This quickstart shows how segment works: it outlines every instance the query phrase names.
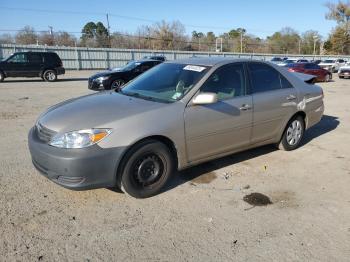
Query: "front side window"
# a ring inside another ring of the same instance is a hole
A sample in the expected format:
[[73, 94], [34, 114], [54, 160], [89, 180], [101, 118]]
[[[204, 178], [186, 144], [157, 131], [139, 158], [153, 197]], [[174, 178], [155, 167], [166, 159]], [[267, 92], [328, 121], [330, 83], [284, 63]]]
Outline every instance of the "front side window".
[[161, 102], [172, 102], [180, 100], [206, 73], [211, 67], [195, 65], [165, 63], [155, 67], [154, 67], [127, 84], [121, 90], [116, 90], [122, 94], [141, 98], [153, 100]]
[[245, 79], [244, 68], [243, 64], [228, 64], [230, 65], [225, 65], [216, 70], [208, 79], [201, 88], [201, 92], [207, 92], [216, 93], [218, 97], [218, 100], [223, 100], [245, 95]]
[[286, 78], [273, 68], [265, 64], [259, 63], [250, 63], [249, 66], [250, 75], [253, 93], [257, 93], [275, 90], [278, 90], [284, 88], [291, 88], [293, 87]]
[[26, 63], [28, 62], [27, 55], [28, 54], [23, 53], [19, 53], [14, 55], [8, 59], [8, 62], [13, 63]]

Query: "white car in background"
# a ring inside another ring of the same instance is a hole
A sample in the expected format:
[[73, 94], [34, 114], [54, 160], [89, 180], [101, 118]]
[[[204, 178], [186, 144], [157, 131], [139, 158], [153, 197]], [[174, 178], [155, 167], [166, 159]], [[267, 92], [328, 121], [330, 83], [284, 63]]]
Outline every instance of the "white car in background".
[[341, 78], [350, 78], [350, 62], [347, 62], [345, 65], [340, 67], [338, 71], [338, 77]]
[[333, 73], [339, 72], [338, 71], [340, 67], [345, 65], [346, 61], [342, 59], [327, 59], [318, 64], [320, 65], [319, 66]]

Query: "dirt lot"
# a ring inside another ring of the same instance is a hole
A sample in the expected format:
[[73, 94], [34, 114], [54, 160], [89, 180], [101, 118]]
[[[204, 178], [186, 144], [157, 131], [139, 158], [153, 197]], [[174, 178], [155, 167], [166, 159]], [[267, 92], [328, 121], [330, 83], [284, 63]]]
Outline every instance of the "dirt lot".
[[[0, 85], [0, 261], [93, 261], [104, 260], [127, 261], [349, 261], [350, 251], [350, 80], [338, 80], [334, 82], [321, 84], [325, 93], [325, 116], [319, 124], [308, 131], [304, 144], [300, 149], [292, 152], [283, 152], [268, 146], [226, 157], [182, 172], [173, 179], [165, 192], [150, 199], [137, 200], [109, 189], [103, 189], [80, 192], [71, 191], [58, 186], [41, 176], [32, 165], [27, 146], [27, 134], [39, 114], [49, 106], [63, 100], [89, 93], [85, 77], [93, 72], [69, 72], [57, 83], [45, 83], [40, 80], [10, 79]], [[247, 194], [256, 193], [255, 206], [246, 202], [251, 202]]]

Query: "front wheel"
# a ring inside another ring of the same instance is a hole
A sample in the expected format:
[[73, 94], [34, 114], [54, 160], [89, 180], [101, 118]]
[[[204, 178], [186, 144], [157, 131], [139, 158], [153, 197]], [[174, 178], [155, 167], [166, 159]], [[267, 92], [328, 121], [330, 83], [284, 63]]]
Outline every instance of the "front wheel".
[[43, 77], [45, 81], [49, 82], [53, 82], [57, 80], [57, 75], [55, 71], [53, 70], [47, 70], [43, 73]]
[[172, 153], [166, 145], [160, 142], [153, 140], [148, 140], [133, 147], [127, 154], [122, 164], [121, 181], [121, 190], [136, 198], [145, 198], [153, 196], [160, 192], [171, 176], [174, 168], [174, 161]]
[[281, 139], [280, 143], [278, 144], [278, 148], [282, 150], [289, 151], [296, 149], [299, 146], [304, 134], [305, 129], [305, 125], [304, 120], [301, 116], [296, 116], [289, 121]]
[[118, 80], [114, 80], [112, 83], [110, 88], [113, 89], [117, 89], [122, 87], [125, 83], [125, 81], [121, 79], [116, 79]]

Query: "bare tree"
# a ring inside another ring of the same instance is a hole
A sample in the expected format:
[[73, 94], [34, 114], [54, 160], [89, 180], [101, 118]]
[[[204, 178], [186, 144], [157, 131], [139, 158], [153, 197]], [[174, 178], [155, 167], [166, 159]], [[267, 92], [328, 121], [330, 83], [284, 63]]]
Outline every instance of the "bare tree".
[[22, 30], [17, 33], [15, 37], [16, 41], [17, 44], [21, 44], [26, 45], [33, 44], [37, 43], [38, 37], [36, 33], [35, 32], [34, 28], [29, 26], [25, 26]]

